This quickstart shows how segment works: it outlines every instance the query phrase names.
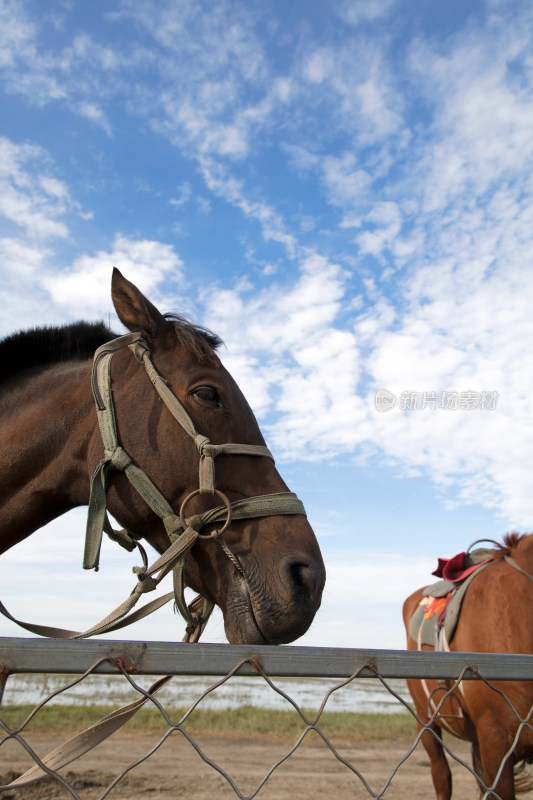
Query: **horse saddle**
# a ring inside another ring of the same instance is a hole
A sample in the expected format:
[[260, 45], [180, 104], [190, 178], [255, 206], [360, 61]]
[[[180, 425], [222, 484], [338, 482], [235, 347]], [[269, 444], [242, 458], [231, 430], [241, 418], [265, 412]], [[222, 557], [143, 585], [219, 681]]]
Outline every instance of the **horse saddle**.
[[484, 547], [468, 552], [461, 553], [450, 559], [438, 559], [438, 568], [432, 573], [442, 579], [426, 587], [423, 591], [423, 597], [410, 619], [409, 632], [414, 641], [418, 642], [419, 649], [424, 643], [438, 650], [447, 650], [456, 629], [465, 593], [473, 578], [493, 560], [493, 551]]

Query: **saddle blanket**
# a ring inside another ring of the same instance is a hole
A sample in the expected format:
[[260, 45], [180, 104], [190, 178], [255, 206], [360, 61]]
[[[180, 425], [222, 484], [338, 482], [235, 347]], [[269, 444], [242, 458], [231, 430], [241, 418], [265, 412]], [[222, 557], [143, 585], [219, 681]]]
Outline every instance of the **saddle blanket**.
[[461, 553], [450, 559], [438, 559], [438, 568], [432, 573], [441, 579], [423, 590], [423, 597], [411, 618], [409, 628], [410, 636], [418, 642], [419, 648], [423, 644], [433, 647], [437, 650], [447, 650], [455, 632], [464, 596], [472, 579], [494, 559], [493, 550], [481, 548], [468, 553]]

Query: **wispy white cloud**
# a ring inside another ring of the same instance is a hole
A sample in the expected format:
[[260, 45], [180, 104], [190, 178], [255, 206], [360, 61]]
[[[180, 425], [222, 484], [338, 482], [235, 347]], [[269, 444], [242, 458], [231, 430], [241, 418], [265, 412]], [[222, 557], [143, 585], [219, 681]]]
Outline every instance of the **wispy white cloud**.
[[[5, 138], [0, 138], [0, 231], [7, 233], [0, 240], [3, 282], [1, 295], [5, 305], [1, 328], [3, 332], [40, 322], [44, 324], [58, 318], [101, 317], [106, 309], [111, 310], [109, 289], [112, 266], [119, 267], [146, 292], [151, 292], [155, 300], [168, 301], [170, 311], [174, 305], [169, 294], [170, 287], [183, 279], [183, 264], [171, 245], [147, 239], [133, 238], [117, 234], [111, 251], [80, 255], [62, 269], [54, 262], [54, 241], [70, 238], [69, 226], [72, 214], [90, 219], [90, 215], [80, 213], [79, 205], [71, 198], [69, 187], [54, 175], [54, 165], [48, 153], [39, 146], [27, 143], [17, 144]], [[166, 294], [158, 293], [158, 286], [165, 279], [169, 285]]]
[[[271, 83], [263, 42], [256, 29], [260, 14], [245, 5], [240, 6], [236, 16], [227, 0], [211, 5], [209, 12], [192, 2], [182, 3], [179, 8], [170, 3], [149, 5], [134, 0], [123, 4], [119, 19], [129, 18], [150, 35], [158, 48], [162, 48], [157, 61], [163, 89], [155, 99], [145, 92], [144, 97], [155, 128], [198, 155], [226, 157], [241, 159], [249, 153], [252, 132], [267, 120], [274, 104], [285, 102], [290, 90], [288, 82], [276, 80]], [[259, 91], [257, 103], [248, 99], [249, 91]], [[227, 25], [228, 15], [232, 17], [232, 25]], [[181, 80], [185, 73], [188, 80]]]
[[[307, 98], [306, 115], [327, 97], [339, 110], [334, 131], [358, 129], [354, 141], [365, 142], [366, 130], [388, 144], [370, 157], [355, 149], [321, 155], [321, 144], [285, 143], [284, 152], [299, 171], [316, 174], [329, 203], [342, 210], [341, 228], [354, 231], [358, 254], [371, 257], [384, 268], [380, 281], [367, 282], [365, 307], [347, 323], [349, 299], [345, 275], [326, 260], [314, 273], [297, 238], [273, 207], [252, 202], [245, 183], [215, 161], [205, 162], [204, 177], [209, 188], [262, 224], [264, 238], [280, 242], [300, 266], [300, 275], [291, 284], [250, 299], [236, 289], [224, 295], [239, 330], [218, 319], [208, 301], [206, 312], [209, 324], [222, 332], [235, 359], [233, 365], [270, 423], [269, 432], [277, 451], [291, 457], [331, 457], [373, 444], [402, 470], [422, 470], [438, 482], [454, 484], [465, 499], [498, 506], [508, 518], [523, 523], [532, 516], [530, 497], [508, 455], [508, 441], [524, 456], [533, 433], [523, 410], [533, 387], [524, 376], [524, 351], [519, 339], [529, 327], [531, 280], [518, 267], [531, 261], [529, 165], [531, 97], [509, 72], [508, 63], [524, 47], [493, 23], [490, 32], [473, 26], [450, 41], [442, 56], [421, 43], [414, 46], [408, 67], [433, 110], [430, 123], [420, 131], [407, 131], [406, 103], [382, 49], [362, 48], [370, 57], [362, 67], [361, 51], [334, 53], [327, 45], [314, 49], [303, 58], [301, 79], [320, 89], [314, 101]], [[431, 413], [376, 415], [365, 386], [395, 390], [474, 389], [500, 392], [500, 408], [492, 415], [465, 416], [466, 411], [435, 418]], [[395, 162], [396, 178], [388, 183], [385, 198], [375, 191], [391, 164], [390, 147], [403, 157]], [[362, 7], [352, 4], [353, 23]], [[236, 342], [246, 329], [245, 348]], [[276, 376], [272, 382], [256, 375]], [[406, 277], [392, 278], [399, 269]]]
[[24, 4], [19, 0], [1, 0], [0, 5], [0, 67], [14, 67], [20, 56], [33, 56], [32, 44], [36, 34], [36, 26], [29, 19], [25, 11]]
[[367, 0], [339, 0], [335, 5], [336, 12], [343, 21], [351, 25], [355, 26], [362, 22], [374, 20], [387, 14], [390, 9], [394, 4], [396, 0]]
[[[401, 81], [388, 57], [388, 39], [364, 36], [349, 32], [341, 43], [315, 44], [297, 55], [299, 62], [295, 59], [293, 70], [299, 81], [299, 97], [305, 108], [305, 120], [316, 134], [314, 144], [330, 150], [330, 135], [342, 133], [355, 149], [369, 147], [366, 158], [373, 159], [374, 172], [377, 168], [376, 147], [386, 146], [379, 159], [385, 163], [388, 152], [405, 148], [410, 136], [405, 116], [408, 107], [402, 91]], [[317, 122], [325, 113], [333, 125], [325, 128]], [[312, 142], [313, 137], [306, 137], [307, 141]]]
[[182, 206], [188, 203], [191, 199], [192, 191], [191, 184], [188, 182], [184, 182], [178, 187], [177, 196], [170, 199], [170, 204], [176, 207]]
[[[245, 292], [215, 290], [207, 298], [206, 317], [210, 326], [221, 331], [229, 347], [231, 368], [267, 422], [268, 433], [276, 452], [290, 458], [331, 458], [372, 445], [377, 446], [390, 465], [407, 475], [414, 469], [430, 475], [437, 485], [454, 486], [463, 500], [498, 508], [516, 526], [527, 524], [533, 513], [531, 495], [519, 465], [526, 462], [533, 437], [533, 426], [528, 409], [533, 390], [533, 369], [523, 343], [533, 338], [530, 309], [533, 302], [532, 272], [514, 274], [498, 271], [481, 280], [473, 264], [460, 269], [441, 265], [438, 274], [431, 267], [414, 274], [417, 288], [406, 283], [396, 301], [403, 311], [395, 310], [380, 295], [355, 318], [352, 332], [340, 321], [347, 290], [342, 271], [320, 258], [311, 257], [301, 265], [301, 277], [291, 286], [247, 298]], [[385, 387], [399, 397], [402, 392], [486, 391], [498, 393], [497, 408], [491, 411], [418, 410], [408, 414], [397, 409], [383, 415], [373, 409], [373, 390]], [[216, 311], [221, 301], [225, 314]]]
[[21, 276], [28, 275], [34, 275], [38, 270], [47, 254], [46, 250], [43, 250], [42, 246], [34, 246], [18, 239], [8, 237], [0, 239], [0, 258], [4, 280], [4, 284], [11, 276], [20, 280]]
[[460, 195], [478, 195], [490, 192], [497, 182], [511, 180], [528, 169], [531, 159], [531, 141], [528, 133], [533, 122], [533, 107], [530, 83], [525, 76], [515, 72], [512, 65], [522, 61], [530, 46], [532, 15], [524, 9], [520, 21], [511, 31], [497, 15], [481, 29], [474, 27], [455, 37], [443, 51], [434, 49], [426, 42], [418, 41], [411, 49], [410, 65], [419, 84], [421, 92], [433, 109], [432, 123], [425, 133], [424, 152], [420, 154], [419, 165], [420, 182], [424, 184], [424, 208], [426, 212], [441, 211]]
[[372, 184], [372, 179], [369, 173], [358, 164], [355, 156], [349, 152], [339, 156], [326, 156], [322, 162], [323, 180], [332, 204], [344, 207], [360, 207], [363, 203], [367, 202], [368, 194]]
[[48, 317], [47, 294], [40, 290], [38, 279], [41, 269], [52, 251], [44, 247], [41, 242], [31, 244], [20, 238], [10, 237], [1, 237], [0, 242], [1, 283], [0, 290], [0, 303], [2, 310], [0, 325], [0, 336], [35, 325], [37, 320], [42, 323], [52, 322], [55, 317], [52, 311]]
[[68, 235], [68, 229], [64, 222], [60, 219], [71, 205], [68, 190], [64, 183], [49, 174], [48, 170], [50, 159], [48, 155], [39, 145], [29, 144], [16, 144], [4, 137], [0, 139], [0, 215], [14, 224], [18, 229], [22, 228], [26, 236], [30, 239], [47, 240]]
[[170, 284], [181, 279], [183, 274], [181, 260], [171, 245], [155, 241], [132, 239], [118, 234], [111, 251], [101, 251], [94, 255], [82, 255], [63, 271], [41, 277], [41, 284], [49, 293], [54, 303], [72, 318], [101, 316], [106, 309], [112, 312], [110, 297], [110, 278], [113, 265], [117, 267], [145, 293], [149, 295], [154, 302], [165, 301], [159, 290], [160, 284], [166, 279]]
[[[343, 444], [323, 420], [336, 415], [336, 405], [323, 402], [323, 351], [327, 365], [336, 365], [333, 331], [346, 329], [337, 316], [346, 297], [341, 282], [333, 316], [315, 314], [314, 333], [320, 332], [323, 348], [315, 346], [316, 362], [307, 373], [298, 362], [298, 347], [286, 325], [279, 328], [286, 350], [298, 366], [288, 369], [275, 404], [280, 415], [270, 430], [279, 447], [302, 458], [318, 453], [331, 456], [373, 441], [396, 465], [425, 471], [438, 483], [455, 483], [462, 498], [495, 507], [518, 525], [527, 524], [533, 513], [531, 498], [517, 464], [527, 459], [533, 432], [526, 408], [533, 389], [531, 363], [522, 342], [531, 340], [531, 182], [532, 145], [527, 137], [533, 109], [530, 94], [509, 71], [508, 62], [522, 46], [494, 28], [488, 38], [480, 31], [458, 37], [442, 61], [418, 47], [416, 66], [437, 109], [429, 138], [419, 138], [399, 180], [387, 187], [387, 201], [371, 201], [372, 179], [351, 153], [321, 158], [301, 145], [284, 148], [297, 169], [318, 171], [330, 202], [345, 210], [343, 226], [356, 228], [359, 252], [379, 260], [387, 248], [390, 267], [381, 276], [386, 279], [396, 267], [406, 268], [406, 277], [378, 289], [374, 281], [364, 310], [354, 322], [355, 338], [342, 340], [347, 362], [353, 357], [363, 367], [350, 367], [356, 381], [344, 386], [341, 369], [334, 370], [334, 381], [352, 414]], [[370, 395], [361, 407], [362, 385], [356, 386], [361, 369], [375, 387], [384, 386], [392, 390], [438, 391], [448, 389], [498, 390], [500, 401], [497, 413], [474, 416], [463, 413], [372, 416]], [[310, 78], [321, 83], [334, 67], [323, 58], [313, 58]], [[254, 308], [257, 316], [276, 319], [277, 297], [263, 295], [263, 306]], [[267, 352], [284, 351], [283, 342], [274, 343], [267, 333]], [[327, 310], [328, 274], [322, 278], [324, 306]], [[305, 414], [311, 397], [321, 413]], [[302, 290], [296, 280], [288, 297]]]
[[277, 452], [288, 457], [315, 458], [349, 449], [364, 436], [364, 413], [356, 389], [360, 377], [361, 359], [354, 334], [334, 324], [341, 310], [347, 276], [340, 267], [314, 252], [301, 256], [299, 277], [291, 287], [275, 286], [257, 296], [249, 296], [237, 290], [220, 290], [219, 286], [207, 292], [205, 298], [207, 324], [221, 333], [228, 347], [228, 355], [225, 359], [258, 412], [273, 414], [279, 421], [267, 426], [269, 437]]
[[[531, 273], [507, 271], [504, 266], [486, 276], [480, 275], [475, 263], [466, 263], [463, 268], [440, 265], [438, 274], [429, 269], [419, 272], [417, 288], [411, 287], [411, 304], [394, 332], [387, 329], [375, 331], [371, 369], [376, 386], [386, 386], [393, 391], [493, 390], [499, 392], [498, 411], [476, 415], [469, 412], [441, 412], [436, 423], [430, 412], [415, 412], [406, 418], [381, 414], [374, 438], [392, 457], [396, 448], [402, 452], [400, 462], [428, 467], [435, 480], [458, 473], [465, 495], [475, 496], [477, 485], [486, 502], [498, 502], [508, 517], [523, 525], [532, 514], [530, 494], [522, 493], [523, 481], [517, 481], [516, 462], [526, 458], [533, 435], [533, 426], [527, 411], [528, 399], [533, 391], [533, 382], [529, 377], [531, 360], [523, 345], [533, 334], [529, 310], [533, 297]], [[487, 497], [485, 488], [488, 477], [493, 488], [492, 499]]]
[[100, 107], [94, 103], [85, 101], [79, 103], [79, 113], [91, 122], [100, 127], [109, 135], [112, 135], [112, 128], [106, 115]]
[[122, 49], [101, 44], [88, 34], [77, 35], [63, 48], [52, 50], [41, 43], [41, 34], [47, 21], [47, 16], [40, 16], [38, 23], [29, 13], [27, 5], [19, 0], [0, 0], [0, 41], [1, 47], [0, 68], [6, 89], [13, 94], [23, 94], [31, 104], [40, 107], [52, 103], [62, 103], [75, 114], [79, 115], [103, 129], [108, 135], [112, 135], [112, 127], [101, 102], [113, 97], [126, 85], [121, 78], [125, 70], [131, 70], [134, 65], [146, 67], [150, 61], [150, 54], [140, 46], [132, 46]]
[[200, 162], [201, 173], [209, 190], [242, 211], [244, 216], [258, 223], [265, 241], [272, 241], [282, 245], [290, 259], [295, 256], [299, 248], [298, 237], [288, 230], [285, 220], [271, 205], [264, 201], [251, 198], [243, 181], [234, 178], [225, 166], [211, 159], [202, 158]]

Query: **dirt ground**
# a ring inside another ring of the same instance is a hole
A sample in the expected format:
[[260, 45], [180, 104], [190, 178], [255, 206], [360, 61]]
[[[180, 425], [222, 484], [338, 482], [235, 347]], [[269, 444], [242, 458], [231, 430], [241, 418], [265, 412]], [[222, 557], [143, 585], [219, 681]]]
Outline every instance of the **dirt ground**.
[[[412, 740], [363, 743], [334, 742], [341, 756], [351, 763], [364, 777], [371, 789], [370, 794], [356, 774], [337, 760], [319, 737], [311, 733], [297, 751], [274, 771], [258, 794], [259, 800], [279, 800], [343, 798], [368, 798], [381, 792], [391, 772], [411, 748]], [[202, 759], [180, 733], [173, 733], [157, 751], [123, 777], [107, 796], [112, 800], [175, 800], [183, 797], [192, 800], [232, 800], [237, 796], [225, 778]], [[158, 736], [119, 734], [60, 772], [82, 800], [95, 800], [102, 797], [113, 780], [132, 762], [146, 755], [158, 741]], [[251, 795], [270, 768], [289, 751], [294, 742], [274, 742], [265, 740], [198, 736], [198, 744], [206, 755], [229, 774], [245, 797]], [[430, 800], [434, 795], [425, 751], [419, 746], [399, 769], [383, 796], [388, 800], [399, 798], [411, 800]], [[0, 800], [60, 800], [74, 796], [54, 779], [48, 778], [21, 789], [0, 791]], [[18, 742], [8, 741], [0, 749], [0, 783], [13, 779], [33, 763]], [[477, 786], [469, 771], [453, 762], [454, 800], [478, 797]], [[37, 735], [27, 739], [41, 756], [61, 742]], [[470, 764], [468, 746], [453, 739], [454, 751]]]

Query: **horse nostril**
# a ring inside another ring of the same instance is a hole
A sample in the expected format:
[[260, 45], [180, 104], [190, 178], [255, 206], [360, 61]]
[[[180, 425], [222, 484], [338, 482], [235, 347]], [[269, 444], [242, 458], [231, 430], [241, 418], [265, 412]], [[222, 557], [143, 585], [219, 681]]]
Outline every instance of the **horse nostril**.
[[320, 598], [323, 582], [320, 578], [318, 568], [313, 564], [306, 562], [291, 560], [286, 561], [286, 573], [295, 599], [300, 602], [317, 602]]

